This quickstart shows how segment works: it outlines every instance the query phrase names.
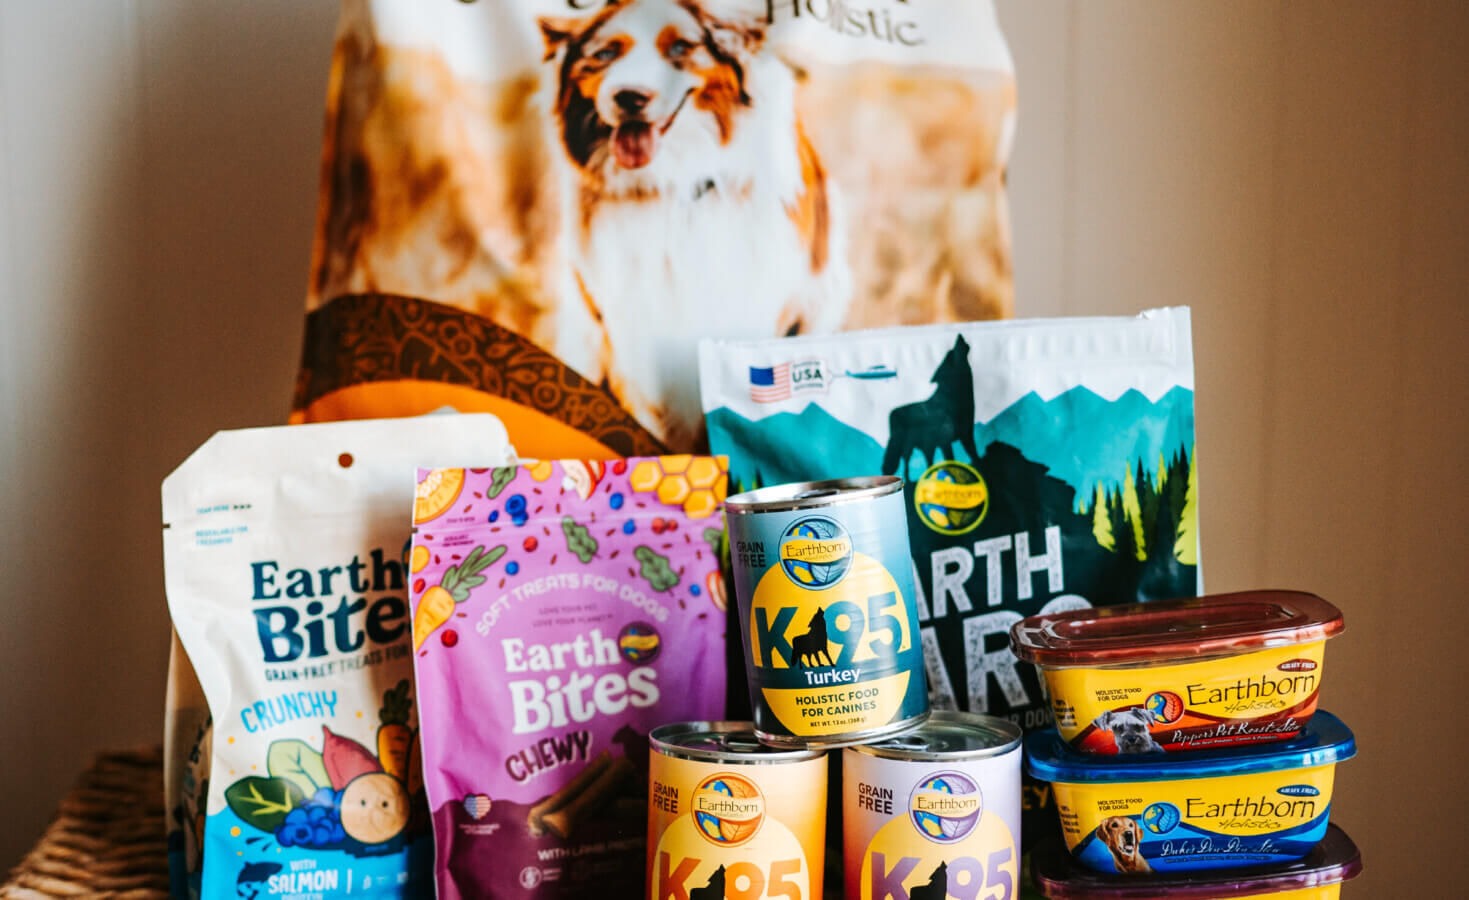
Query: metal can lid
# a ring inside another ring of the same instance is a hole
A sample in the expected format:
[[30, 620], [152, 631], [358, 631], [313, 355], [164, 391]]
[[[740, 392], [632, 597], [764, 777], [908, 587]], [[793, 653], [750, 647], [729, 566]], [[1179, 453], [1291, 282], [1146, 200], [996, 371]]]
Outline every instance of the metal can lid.
[[759, 742], [751, 721], [694, 721], [668, 724], [654, 728], [648, 736], [653, 750], [670, 756], [699, 761], [739, 765], [769, 765], [803, 761], [822, 757], [824, 750], [784, 750], [770, 747]]
[[821, 508], [859, 500], [871, 499], [902, 491], [903, 479], [885, 475], [790, 483], [761, 488], [729, 496], [725, 500], [725, 511], [738, 514], [789, 511]]
[[910, 731], [877, 743], [849, 748], [854, 751], [886, 759], [921, 761], [970, 760], [999, 756], [1014, 751], [1021, 745], [1022, 733], [1019, 726], [1007, 720], [985, 715], [945, 710], [933, 710], [926, 722]]

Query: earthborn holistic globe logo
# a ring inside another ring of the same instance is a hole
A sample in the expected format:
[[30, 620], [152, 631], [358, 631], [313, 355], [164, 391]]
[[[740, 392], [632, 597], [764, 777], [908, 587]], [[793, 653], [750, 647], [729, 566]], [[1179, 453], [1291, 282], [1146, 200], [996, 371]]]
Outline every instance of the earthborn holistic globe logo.
[[1141, 818], [1143, 825], [1151, 832], [1155, 834], [1164, 834], [1173, 830], [1179, 823], [1181, 819], [1180, 813], [1177, 807], [1167, 802], [1158, 802], [1150, 805], [1144, 809]]
[[937, 843], [955, 843], [967, 837], [980, 820], [983, 810], [983, 800], [979, 785], [968, 776], [958, 772], [947, 771], [927, 776], [911, 791], [908, 807], [911, 820], [918, 832], [926, 838]]
[[947, 535], [962, 535], [976, 528], [983, 520], [988, 510], [989, 500], [987, 485], [978, 471], [970, 465], [954, 460], [942, 460], [929, 467], [918, 479], [914, 487], [914, 507], [919, 518], [930, 530]]
[[820, 516], [810, 516], [797, 520], [781, 534], [779, 550], [780, 563], [787, 578], [797, 585], [810, 590], [824, 590], [840, 582], [851, 568], [853, 556], [853, 547], [850, 535], [845, 527], [832, 519]]
[[1147, 698], [1144, 705], [1156, 723], [1167, 725], [1178, 721], [1183, 716], [1184, 704], [1178, 694], [1168, 691], [1160, 691], [1154, 693]]
[[722, 847], [738, 846], [747, 842], [758, 832], [765, 815], [765, 802], [762, 794], [753, 782], [742, 776], [730, 773], [720, 773], [703, 780], [694, 791], [690, 808], [698, 832], [708, 841]]

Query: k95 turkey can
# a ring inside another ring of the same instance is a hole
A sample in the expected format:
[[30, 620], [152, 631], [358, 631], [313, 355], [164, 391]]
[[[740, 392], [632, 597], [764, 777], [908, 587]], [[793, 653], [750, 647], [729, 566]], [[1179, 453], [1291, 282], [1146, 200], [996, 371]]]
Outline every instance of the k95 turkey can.
[[789, 898], [820, 900], [822, 893], [828, 761], [821, 751], [771, 749], [758, 741], [749, 722], [688, 722], [656, 727], [649, 736], [651, 746], [646, 886], [649, 900], [719, 898]]
[[842, 779], [845, 897], [849, 900], [916, 900], [920, 898], [991, 898], [1005, 900], [1018, 896], [1021, 807], [1021, 730], [1008, 720], [973, 714], [936, 710], [923, 726], [898, 737], [844, 751]]
[[891, 476], [794, 483], [729, 496], [725, 506], [755, 730], [761, 740], [776, 747], [838, 747], [879, 739], [922, 723], [929, 708], [901, 481]]

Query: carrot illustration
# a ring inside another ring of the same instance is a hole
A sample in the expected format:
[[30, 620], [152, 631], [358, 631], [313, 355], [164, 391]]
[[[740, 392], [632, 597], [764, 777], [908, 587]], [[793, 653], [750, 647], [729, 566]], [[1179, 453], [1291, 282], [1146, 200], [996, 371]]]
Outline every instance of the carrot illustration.
[[487, 579], [479, 573], [504, 555], [506, 547], [502, 545], [488, 550], [483, 546], [476, 547], [462, 562], [445, 570], [439, 585], [428, 588], [421, 597], [414, 619], [414, 646], [417, 650], [427, 637], [452, 617], [456, 603], [467, 600], [471, 589], [484, 583]]
[[382, 706], [379, 711], [379, 717], [382, 724], [377, 731], [377, 744], [378, 758], [385, 772], [405, 782], [414, 734], [408, 724], [412, 708], [409, 681], [403, 678], [393, 687], [384, 692]]

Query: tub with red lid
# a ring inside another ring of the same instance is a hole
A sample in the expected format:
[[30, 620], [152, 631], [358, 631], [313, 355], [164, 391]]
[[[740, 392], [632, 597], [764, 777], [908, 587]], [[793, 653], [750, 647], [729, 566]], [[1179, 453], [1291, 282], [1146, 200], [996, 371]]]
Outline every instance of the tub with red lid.
[[1326, 641], [1344, 629], [1342, 613], [1317, 595], [1292, 591], [1253, 591], [1180, 600], [1069, 611], [1026, 618], [1011, 628], [1011, 647], [1020, 659], [1040, 666], [1047, 681], [1056, 725], [1061, 737], [1078, 751], [1102, 754], [1160, 753], [1246, 745], [1294, 738], [1317, 709]]

